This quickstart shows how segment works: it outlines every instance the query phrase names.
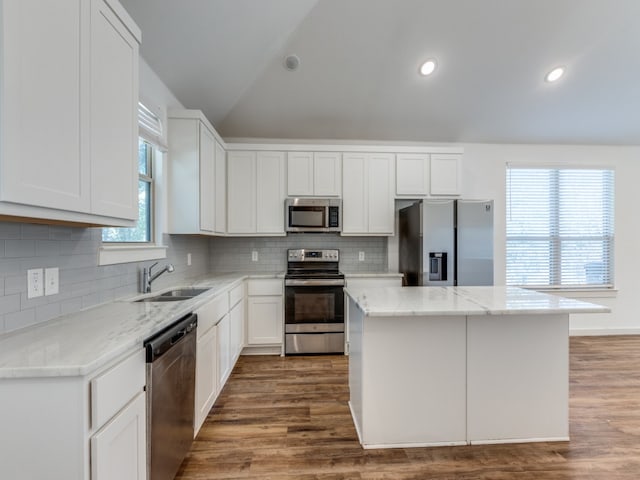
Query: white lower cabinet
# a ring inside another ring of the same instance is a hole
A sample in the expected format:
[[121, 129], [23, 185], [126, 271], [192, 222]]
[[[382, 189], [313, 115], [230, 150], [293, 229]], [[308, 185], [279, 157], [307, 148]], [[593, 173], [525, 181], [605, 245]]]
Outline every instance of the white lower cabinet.
[[245, 318], [244, 295], [244, 283], [233, 290], [229, 292], [229, 297], [230, 309], [229, 313], [230, 331], [230, 353], [233, 365], [236, 362], [244, 346], [244, 332]]
[[91, 438], [91, 480], [146, 480], [146, 401], [144, 392], [140, 392], [132, 401]]
[[90, 380], [91, 423], [92, 430], [97, 432], [90, 438], [91, 454], [91, 480], [146, 480], [146, 402], [144, 388], [146, 381], [146, 367], [144, 349], [141, 349]]
[[232, 367], [231, 363], [230, 342], [230, 327], [229, 316], [227, 313], [219, 322], [217, 326], [218, 336], [217, 340], [218, 342], [218, 350], [217, 354], [218, 363], [218, 367], [217, 371], [218, 375], [218, 383], [221, 389], [227, 380], [231, 372]]
[[281, 346], [283, 342], [283, 281], [279, 279], [250, 279], [248, 285], [247, 345], [262, 345]]
[[146, 369], [144, 349], [138, 348], [123, 355], [101, 370], [88, 376], [50, 376], [0, 379], [0, 479], [33, 480], [146, 480], [146, 440], [145, 397]]
[[220, 323], [228, 314], [228, 298], [225, 291], [195, 311], [198, 318], [196, 350], [195, 402], [194, 429], [194, 436], [197, 434], [215, 401], [221, 387], [218, 374], [218, 366], [221, 361], [220, 354], [221, 350], [224, 346], [219, 342], [220, 330]]

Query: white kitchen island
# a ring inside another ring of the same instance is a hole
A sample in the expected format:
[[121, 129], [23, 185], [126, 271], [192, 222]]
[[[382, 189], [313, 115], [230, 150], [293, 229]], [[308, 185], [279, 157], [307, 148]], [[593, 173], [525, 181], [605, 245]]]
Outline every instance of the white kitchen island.
[[382, 448], [569, 440], [568, 400], [569, 396], [569, 314], [574, 313], [601, 313], [610, 311], [607, 307], [513, 287], [388, 287], [378, 288], [345, 289], [349, 304], [349, 369], [350, 407], [360, 441], [364, 448]]

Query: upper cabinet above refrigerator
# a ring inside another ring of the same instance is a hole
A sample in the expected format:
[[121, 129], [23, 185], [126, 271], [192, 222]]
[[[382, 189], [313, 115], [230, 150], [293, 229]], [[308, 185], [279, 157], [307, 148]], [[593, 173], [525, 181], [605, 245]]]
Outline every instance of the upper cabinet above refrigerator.
[[461, 194], [461, 176], [460, 172], [462, 153], [403, 153], [396, 156], [396, 198], [417, 198], [431, 196], [457, 196]]

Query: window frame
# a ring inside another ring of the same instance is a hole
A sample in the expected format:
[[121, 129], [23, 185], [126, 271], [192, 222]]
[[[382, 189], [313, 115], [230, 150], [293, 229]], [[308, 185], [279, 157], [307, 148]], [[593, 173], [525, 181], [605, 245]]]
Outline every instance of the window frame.
[[[594, 291], [615, 293], [615, 168], [610, 166], [594, 165], [574, 165], [568, 164], [556, 165], [506, 164], [505, 181], [505, 204], [506, 208], [505, 225], [505, 284], [507, 285], [544, 291], [563, 291], [576, 293]], [[563, 170], [570, 170], [575, 171], [584, 170], [608, 172], [611, 176], [610, 180], [603, 180], [602, 187], [609, 187], [613, 189], [604, 196], [611, 202], [607, 205], [609, 220], [603, 217], [602, 222], [604, 227], [602, 235], [561, 235], [562, 219], [561, 186], [560, 177]], [[547, 236], [509, 235], [509, 209], [511, 189], [510, 180], [510, 170], [551, 170], [548, 199], [550, 207], [548, 225], [549, 232]], [[608, 283], [562, 284], [562, 266], [563, 262], [562, 247], [563, 243], [574, 241], [590, 241], [602, 242], [603, 252], [606, 246], [608, 250], [606, 255], [607, 263]], [[509, 283], [509, 261], [508, 257], [510, 241], [520, 242], [537, 241], [548, 242], [549, 284], [523, 284]]]
[[166, 258], [167, 247], [160, 244], [161, 233], [158, 228], [158, 221], [157, 217], [158, 209], [157, 183], [160, 179], [155, 173], [160, 171], [159, 164], [163, 151], [161, 147], [151, 142], [141, 135], [138, 140], [146, 143], [149, 148], [148, 174], [138, 173], [138, 186], [140, 181], [149, 182], [149, 197], [150, 201], [149, 214], [149, 230], [148, 234], [149, 240], [144, 242], [108, 242], [103, 240], [98, 253], [98, 265], [106, 265], [154, 260]]

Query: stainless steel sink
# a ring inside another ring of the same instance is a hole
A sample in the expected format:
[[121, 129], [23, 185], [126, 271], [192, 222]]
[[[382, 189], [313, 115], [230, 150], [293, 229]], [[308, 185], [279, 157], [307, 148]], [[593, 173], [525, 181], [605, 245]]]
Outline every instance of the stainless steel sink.
[[182, 288], [171, 290], [155, 296], [143, 298], [135, 301], [136, 302], [171, 302], [188, 300], [208, 291], [210, 288]]
[[181, 288], [168, 291], [163, 293], [158, 296], [162, 297], [189, 297], [191, 298], [206, 292], [210, 289], [208, 288], [195, 288], [190, 287], [186, 288]]

